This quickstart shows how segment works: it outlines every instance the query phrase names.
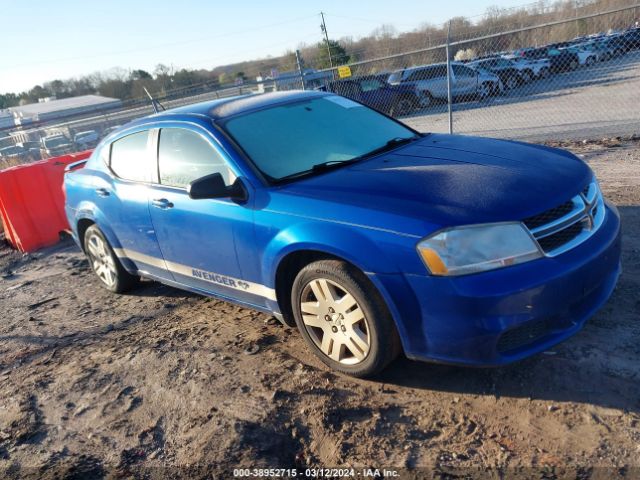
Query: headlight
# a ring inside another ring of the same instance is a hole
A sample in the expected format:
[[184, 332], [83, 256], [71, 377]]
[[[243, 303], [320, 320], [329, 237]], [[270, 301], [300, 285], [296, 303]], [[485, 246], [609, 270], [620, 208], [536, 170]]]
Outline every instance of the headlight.
[[521, 223], [502, 223], [490, 225], [465, 226], [440, 231], [420, 242], [417, 247], [418, 252], [432, 275], [445, 276], [461, 275], [480, 272], [514, 265], [542, 257], [543, 255], [534, 239]]

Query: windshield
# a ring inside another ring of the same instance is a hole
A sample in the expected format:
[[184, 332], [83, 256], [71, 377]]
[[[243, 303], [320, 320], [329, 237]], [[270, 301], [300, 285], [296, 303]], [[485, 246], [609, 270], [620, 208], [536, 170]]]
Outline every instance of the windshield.
[[225, 122], [224, 127], [246, 153], [261, 172], [273, 182], [304, 172], [311, 172], [315, 166], [329, 162], [337, 163], [356, 159], [386, 145], [391, 141], [414, 138], [416, 134], [407, 127], [355, 102], [339, 96], [327, 96], [277, 106], [240, 115]]

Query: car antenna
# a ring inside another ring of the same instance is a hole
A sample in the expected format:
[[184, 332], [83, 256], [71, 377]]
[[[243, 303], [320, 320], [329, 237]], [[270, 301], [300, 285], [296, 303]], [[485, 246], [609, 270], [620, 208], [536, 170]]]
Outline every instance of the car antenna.
[[147, 89], [146, 87], [142, 87], [147, 95], [151, 101], [154, 112], [155, 114], [159, 113], [159, 110], [165, 111], [166, 109], [159, 101], [153, 98], [153, 97]]

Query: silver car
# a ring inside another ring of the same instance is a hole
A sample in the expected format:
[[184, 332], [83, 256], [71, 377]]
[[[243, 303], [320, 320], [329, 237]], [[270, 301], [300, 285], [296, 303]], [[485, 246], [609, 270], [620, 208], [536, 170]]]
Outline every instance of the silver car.
[[[435, 100], [447, 100], [447, 63], [440, 63], [424, 66], [417, 66], [395, 71], [389, 76], [388, 81], [391, 85], [403, 84], [413, 86], [419, 96], [421, 106], [426, 107], [432, 104]], [[475, 70], [466, 66], [460, 62], [451, 62], [451, 92], [453, 98], [469, 98], [473, 97], [483, 99], [503, 91], [503, 84], [497, 76], [485, 70]]]

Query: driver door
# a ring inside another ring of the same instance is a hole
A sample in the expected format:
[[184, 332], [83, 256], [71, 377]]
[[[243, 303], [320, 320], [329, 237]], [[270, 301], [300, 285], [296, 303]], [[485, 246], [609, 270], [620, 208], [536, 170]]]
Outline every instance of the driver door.
[[157, 177], [149, 193], [149, 209], [160, 248], [168, 270], [176, 282], [200, 290], [251, 303], [256, 303], [243, 282], [235, 247], [235, 231], [252, 220], [251, 210], [228, 199], [190, 199], [186, 188], [193, 180], [215, 173], [220, 173], [228, 186], [235, 180], [236, 176], [230, 165], [207, 132], [203, 128], [178, 123], [174, 126], [157, 130]]

